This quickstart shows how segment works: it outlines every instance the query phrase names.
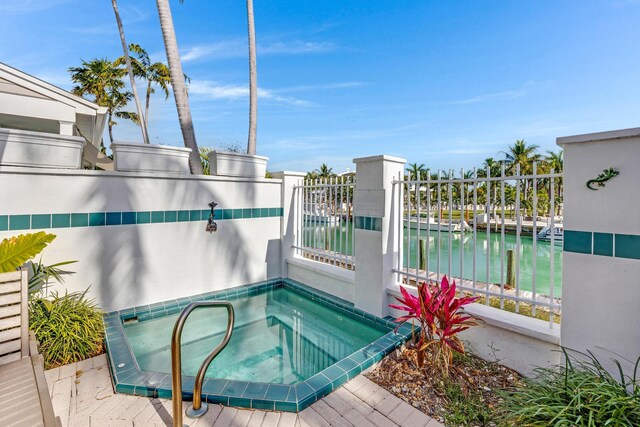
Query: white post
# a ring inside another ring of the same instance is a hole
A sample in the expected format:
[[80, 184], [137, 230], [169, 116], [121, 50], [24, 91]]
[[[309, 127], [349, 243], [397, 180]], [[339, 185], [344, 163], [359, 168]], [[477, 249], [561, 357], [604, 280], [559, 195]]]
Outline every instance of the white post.
[[382, 155], [377, 156], [353, 159], [356, 166], [356, 177], [354, 206], [355, 228], [355, 256], [356, 260], [355, 279], [355, 306], [365, 311], [378, 316], [385, 316], [388, 312], [387, 287], [395, 281], [393, 270], [394, 262], [399, 250], [399, 240], [396, 235], [399, 229], [398, 225], [401, 220], [398, 215], [399, 210], [397, 206], [392, 206], [392, 203], [402, 203], [392, 192], [399, 190], [399, 186], [393, 186], [392, 181], [403, 175], [406, 159]]
[[[609, 368], [614, 368], [611, 359], [618, 359], [628, 374], [632, 374], [633, 364], [640, 355], [640, 245], [640, 167], [640, 128], [558, 138], [557, 142], [564, 150], [564, 230], [561, 344], [568, 348], [581, 351], [590, 350]], [[598, 175], [612, 168], [620, 174], [607, 180]]]
[[294, 189], [295, 185], [302, 185], [305, 174], [300, 172], [283, 171], [281, 172], [275, 172], [271, 174], [273, 178], [282, 179], [281, 196], [283, 211], [281, 230], [281, 258], [280, 277], [287, 277], [287, 260], [293, 258], [295, 251], [293, 247], [296, 242], [296, 234], [299, 228], [299, 221], [301, 221], [302, 212], [300, 212], [300, 202], [296, 199], [303, 196], [299, 189], [297, 195]]

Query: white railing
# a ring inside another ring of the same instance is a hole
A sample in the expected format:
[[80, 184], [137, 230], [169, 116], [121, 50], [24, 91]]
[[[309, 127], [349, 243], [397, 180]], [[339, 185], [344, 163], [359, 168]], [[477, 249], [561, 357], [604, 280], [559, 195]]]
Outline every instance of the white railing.
[[537, 311], [547, 311], [551, 328], [561, 313], [561, 264], [563, 233], [561, 216], [562, 198], [562, 174], [552, 171], [538, 173], [538, 164], [534, 164], [530, 173], [521, 174], [519, 163], [512, 166], [510, 176], [502, 163], [499, 174], [496, 170], [493, 177], [489, 168], [485, 170], [460, 171], [457, 177], [453, 171], [431, 175], [428, 170], [424, 179], [411, 179], [399, 176], [393, 184], [399, 187], [396, 203], [400, 219], [397, 232], [399, 250], [394, 270], [398, 282], [410, 285], [429, 280], [440, 280], [444, 274], [456, 280], [458, 289], [470, 294], [482, 296], [485, 304], [537, 316]]
[[354, 186], [354, 176], [337, 177], [310, 179], [305, 179], [301, 185], [294, 186], [294, 196], [299, 219], [295, 223], [296, 228], [294, 248], [297, 255], [334, 265], [351, 270], [355, 269], [354, 239], [355, 237], [353, 208]]

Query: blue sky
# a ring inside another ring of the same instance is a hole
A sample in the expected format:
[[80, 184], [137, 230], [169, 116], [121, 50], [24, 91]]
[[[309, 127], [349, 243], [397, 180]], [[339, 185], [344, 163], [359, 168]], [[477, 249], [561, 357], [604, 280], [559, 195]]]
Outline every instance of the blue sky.
[[[352, 166], [352, 158], [378, 154], [392, 154], [438, 169], [477, 167], [486, 157], [503, 158], [499, 152], [519, 138], [540, 146], [542, 151], [556, 150], [555, 137], [640, 126], [640, 0], [525, 1], [331, 0], [312, 1], [254, 0], [257, 39], [259, 96], [258, 154], [270, 157], [268, 170], [311, 170], [325, 162], [337, 172]], [[191, 77], [190, 98], [198, 145], [212, 147], [236, 143], [245, 147], [248, 124], [248, 70], [245, 2], [240, 0], [188, 0], [171, 3], [185, 73]], [[1, 0], [0, 5], [0, 61], [67, 89], [72, 88], [67, 68], [97, 57], [115, 58], [122, 54], [111, 4], [109, 0]], [[139, 43], [157, 60], [166, 60], [154, 0], [119, 0], [128, 42]], [[151, 101], [150, 134], [153, 143], [182, 145], [174, 102], [158, 95]], [[141, 141], [137, 127], [121, 121], [113, 130], [117, 140]]]

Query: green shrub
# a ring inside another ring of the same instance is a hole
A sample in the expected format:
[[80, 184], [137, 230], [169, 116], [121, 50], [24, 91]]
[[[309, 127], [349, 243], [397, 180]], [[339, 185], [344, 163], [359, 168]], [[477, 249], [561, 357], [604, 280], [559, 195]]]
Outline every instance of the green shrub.
[[604, 426], [640, 426], [640, 387], [636, 378], [640, 357], [636, 362], [632, 377], [625, 375], [618, 361], [615, 361], [619, 372], [619, 380], [613, 377], [592, 354], [586, 355], [586, 361], [570, 356], [564, 351], [566, 365], [554, 368], [539, 368], [535, 379], [525, 381], [524, 386], [514, 391], [505, 393], [505, 405], [502, 411], [503, 420], [507, 425], [526, 426], [585, 426], [589, 427]]
[[44, 358], [46, 369], [82, 360], [99, 354], [103, 351], [104, 327], [102, 313], [97, 307], [94, 301], [86, 298], [86, 291], [67, 294], [61, 296], [56, 292], [52, 292], [52, 299], [36, 298], [32, 299], [29, 304], [29, 324], [39, 344], [39, 349]]

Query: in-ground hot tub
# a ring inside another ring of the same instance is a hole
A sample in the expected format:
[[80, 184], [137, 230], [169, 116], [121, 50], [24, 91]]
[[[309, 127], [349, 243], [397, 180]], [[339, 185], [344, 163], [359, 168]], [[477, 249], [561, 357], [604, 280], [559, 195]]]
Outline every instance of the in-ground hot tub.
[[[350, 303], [288, 279], [279, 279], [186, 298], [106, 313], [107, 345], [113, 381], [117, 392], [154, 397], [171, 398], [171, 334], [178, 315], [191, 301], [228, 300], [234, 305], [236, 319], [233, 335], [228, 345], [209, 366], [202, 391], [204, 401], [239, 407], [297, 412], [303, 409], [375, 363], [408, 338], [411, 332], [410, 326], [404, 325], [394, 334], [395, 324], [389, 319], [381, 319], [357, 309]], [[206, 357], [223, 338], [227, 322], [226, 310], [218, 308], [199, 308], [189, 316], [182, 335], [183, 398], [191, 401], [195, 374]]]

